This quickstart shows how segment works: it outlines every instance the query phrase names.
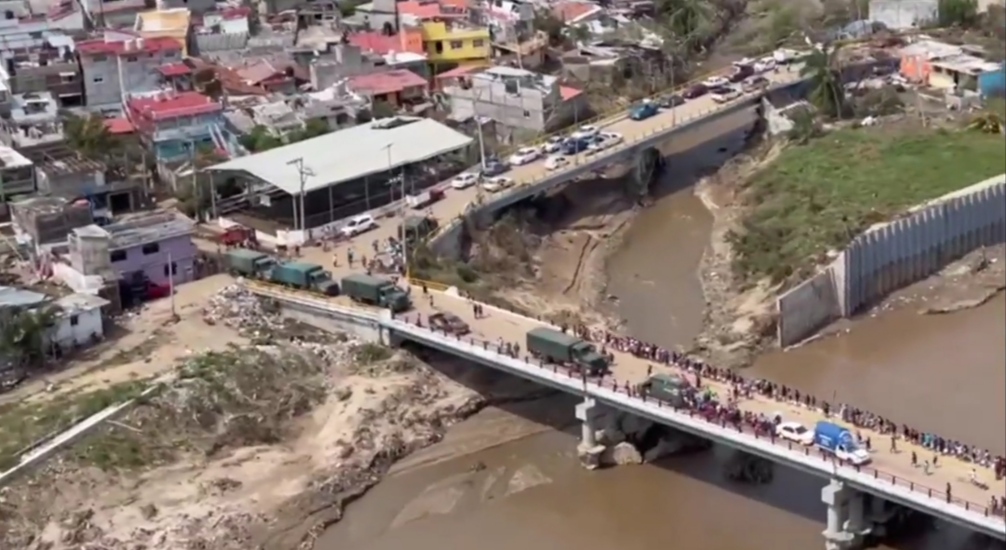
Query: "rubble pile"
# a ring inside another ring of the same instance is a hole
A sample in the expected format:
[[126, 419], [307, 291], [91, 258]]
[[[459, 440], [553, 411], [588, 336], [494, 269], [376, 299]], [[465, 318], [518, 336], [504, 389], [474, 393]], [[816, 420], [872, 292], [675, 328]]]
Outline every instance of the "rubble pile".
[[203, 308], [203, 320], [209, 325], [221, 324], [234, 329], [246, 337], [253, 338], [262, 336], [264, 332], [269, 332], [284, 328], [284, 323], [278, 312], [265, 307], [262, 299], [250, 292], [239, 282], [225, 287], [209, 299], [209, 303]]

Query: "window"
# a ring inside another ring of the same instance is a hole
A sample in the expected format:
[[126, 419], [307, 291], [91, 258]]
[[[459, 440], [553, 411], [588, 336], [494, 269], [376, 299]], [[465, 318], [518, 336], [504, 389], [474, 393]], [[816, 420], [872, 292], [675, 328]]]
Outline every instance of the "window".
[[443, 53], [443, 42], [439, 41], [435, 41], [437, 42], [434, 42], [434, 47], [435, 53], [439, 54]]
[[103, 77], [94, 77], [93, 79], [93, 83], [98, 84], [103, 82], [104, 81]]
[[480, 48], [484, 47], [485, 44], [483, 39], [475, 39], [473, 42], [473, 47], [476, 48]]
[[77, 326], [79, 322], [78, 316], [76, 315], [72, 315], [69, 319], [70, 321], [70, 325], [73, 326]]
[[455, 40], [451, 40], [453, 41], [450, 41], [450, 48], [453, 49], [457, 50], [458, 49], [462, 49], [464, 46], [462, 41]]
[[127, 56], [126, 58], [127, 62], [134, 62], [138, 61], [138, 60], [137, 56]]
[[127, 259], [127, 254], [125, 250], [115, 250], [110, 253], [110, 261], [113, 263], [121, 262]]
[[[171, 274], [172, 276], [177, 275], [177, 266], [175, 262], [170, 263], [171, 270]], [[166, 277], [169, 275], [169, 271], [168, 266], [166, 263], [163, 268], [163, 272]]]
[[526, 110], [523, 111], [523, 116], [526, 118], [530, 118], [531, 114], [530, 111]]
[[158, 253], [160, 250], [159, 243], [150, 243], [143, 245], [142, 250], [144, 255], [149, 255]]

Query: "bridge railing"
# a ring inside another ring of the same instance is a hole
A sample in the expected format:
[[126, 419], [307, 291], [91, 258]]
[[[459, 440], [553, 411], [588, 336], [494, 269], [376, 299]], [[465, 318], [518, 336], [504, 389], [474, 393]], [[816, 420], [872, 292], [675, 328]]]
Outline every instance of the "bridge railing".
[[547, 364], [530, 356], [516, 357], [509, 355], [495, 343], [470, 336], [461, 337], [422, 325], [418, 317], [399, 316], [395, 319], [432, 333], [454, 339], [460, 344], [496, 353], [502, 356], [523, 361], [527, 365], [549, 371], [554, 374], [562, 375], [582, 383], [585, 390], [593, 387], [612, 390], [644, 403], [655, 404], [723, 428], [729, 428], [762, 441], [768, 441], [781, 448], [810, 457], [817, 457], [833, 468], [847, 468], [870, 475], [875, 479], [945, 503], [956, 505], [968, 511], [987, 517], [1004, 520], [1004, 510], [973, 502], [953, 495], [945, 490], [936, 489], [903, 477], [888, 473], [871, 466], [858, 466], [839, 460], [832, 455], [810, 446], [805, 446], [776, 437], [773, 431], [763, 432], [744, 422], [736, 423], [727, 422], [725, 418], [705, 416], [698, 409], [678, 408], [667, 402], [638, 392], [635, 386], [626, 382], [621, 383], [611, 377], [596, 379], [587, 378], [579, 371], [552, 364]]

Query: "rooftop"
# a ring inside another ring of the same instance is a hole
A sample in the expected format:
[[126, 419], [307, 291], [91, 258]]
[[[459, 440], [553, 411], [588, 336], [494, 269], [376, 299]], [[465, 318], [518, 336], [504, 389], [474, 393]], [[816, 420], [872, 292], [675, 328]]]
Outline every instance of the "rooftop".
[[934, 65], [944, 67], [960, 73], [967, 73], [973, 75], [979, 75], [983, 73], [1000, 70], [1001, 65], [967, 54], [960, 54], [942, 58], [932, 63]]
[[179, 93], [161, 94], [142, 97], [133, 97], [127, 101], [127, 107], [132, 114], [156, 121], [171, 118], [216, 112], [223, 109], [222, 105], [209, 97], [197, 92], [183, 92]]
[[135, 30], [145, 32], [166, 32], [182, 30], [186, 30], [190, 27], [191, 13], [187, 8], [174, 8], [163, 10], [155, 10], [138, 13], [136, 17]]
[[933, 40], [923, 39], [902, 48], [899, 53], [904, 57], [909, 57], [922, 56], [929, 60], [933, 60], [951, 56], [958, 55], [962, 53], [961, 47]]
[[109, 40], [115, 36], [109, 34], [104, 38], [77, 42], [77, 50], [80, 54], [92, 56], [97, 55], [127, 55], [139, 52], [154, 53], [165, 51], [181, 51], [182, 47], [176, 39], [167, 37], [137, 38], [122, 40]]
[[64, 315], [73, 315], [84, 312], [95, 310], [110, 304], [108, 300], [95, 295], [80, 293], [74, 293], [55, 300], [54, 304], [61, 308]]
[[55, 154], [45, 154], [44, 159], [37, 163], [37, 170], [51, 176], [88, 173], [102, 172], [107, 168], [103, 163], [83, 157], [71, 150], [67, 149]]
[[158, 242], [174, 237], [189, 235], [193, 233], [195, 225], [192, 220], [175, 211], [161, 211], [148, 214], [141, 215], [129, 220], [109, 225], [102, 228], [110, 237], [110, 250], [116, 250], [138, 246], [149, 243]]
[[299, 175], [289, 162], [302, 157], [315, 175], [307, 180], [303, 192], [309, 192], [379, 173], [401, 166], [424, 161], [468, 146], [473, 139], [431, 119], [408, 117], [394, 117], [379, 120], [267, 151], [231, 160], [208, 168], [215, 171], [242, 171], [271, 184], [292, 195], [300, 195]]
[[[384, 55], [394, 52], [407, 52], [419, 54], [424, 54], [421, 38], [421, 30], [404, 28], [398, 34], [389, 36], [377, 31], [355, 32], [347, 35], [349, 43], [366, 51], [370, 51]], [[418, 40], [409, 40], [410, 34], [418, 38]]]
[[131, 122], [127, 118], [119, 117], [118, 118], [106, 119], [104, 123], [110, 134], [117, 135], [134, 133], [135, 129]]
[[389, 71], [352, 76], [348, 79], [347, 86], [353, 91], [365, 95], [381, 95], [401, 91], [407, 88], [414, 87], [426, 86], [427, 82], [424, 78], [406, 69], [398, 69]]
[[575, 23], [602, 11], [601, 7], [594, 3], [574, 0], [553, 4], [552, 11], [556, 18], [565, 23]]
[[157, 69], [160, 74], [167, 77], [191, 74], [192, 70], [189, 66], [182, 62], [174, 63], [163, 65]]
[[50, 122], [55, 121], [58, 114], [57, 104], [51, 92], [45, 91], [19, 94], [12, 95], [11, 118], [16, 124], [28, 124]]
[[30, 307], [41, 303], [48, 299], [47, 295], [25, 289], [4, 286], [0, 286], [0, 308], [5, 307]]
[[32, 165], [32, 162], [14, 149], [8, 146], [0, 145], [0, 167], [5, 168], [18, 168]]

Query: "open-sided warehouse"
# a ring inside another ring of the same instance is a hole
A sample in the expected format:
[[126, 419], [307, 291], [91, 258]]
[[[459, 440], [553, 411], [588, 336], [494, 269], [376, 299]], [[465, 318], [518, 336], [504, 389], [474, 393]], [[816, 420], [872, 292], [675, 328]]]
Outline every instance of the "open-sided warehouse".
[[[230, 160], [207, 168], [216, 187], [227, 180], [242, 182], [246, 190], [244, 195], [221, 200], [216, 205], [220, 214], [227, 214], [246, 207], [252, 216], [292, 228], [312, 228], [381, 206], [401, 197], [402, 192], [411, 194], [436, 183], [465, 164], [473, 139], [431, 119], [393, 116], [263, 152]], [[300, 203], [306, 212], [306, 217], [299, 216]]]

